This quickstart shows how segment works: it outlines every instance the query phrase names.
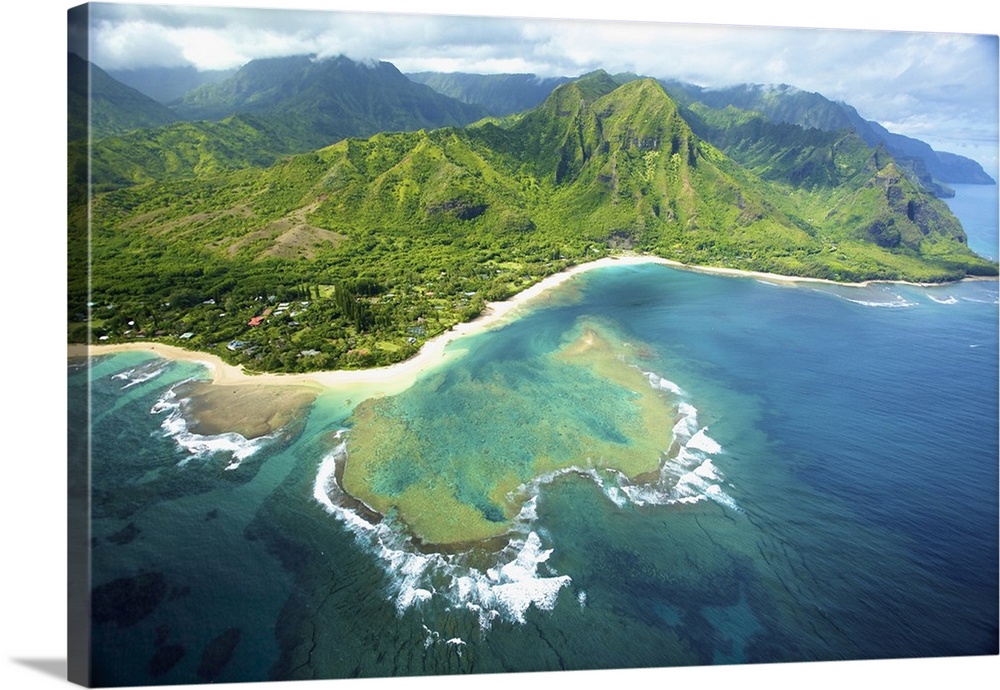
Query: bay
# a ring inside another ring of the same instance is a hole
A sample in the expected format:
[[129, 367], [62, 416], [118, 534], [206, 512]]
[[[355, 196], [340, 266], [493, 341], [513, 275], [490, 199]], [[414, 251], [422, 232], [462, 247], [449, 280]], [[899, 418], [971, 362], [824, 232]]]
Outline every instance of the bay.
[[[409, 453], [444, 458], [481, 450], [487, 430], [491, 454], [522, 457], [532, 453], [533, 423], [591, 424], [606, 438], [632, 443], [601, 423], [628, 408], [620, 396], [592, 402], [609, 414], [588, 417], [573, 390], [597, 399], [590, 374], [555, 367], [552, 355], [595, 323], [616, 351], [675, 412], [675, 426], [657, 434], [664, 465], [656, 476], [634, 481], [586, 461], [526, 484], [506, 541], [435, 548], [420, 543], [397, 514], [373, 520], [336, 483], [336, 462], [350, 462], [354, 417], [339, 395], [320, 396], [306, 421], [264, 442], [191, 443], [171, 408], [170, 392], [179, 382], [206, 374], [196, 365], [131, 353], [104, 358], [70, 374], [71, 385], [91, 380], [93, 395], [94, 584], [108, 608], [94, 624], [95, 668], [101, 685], [204, 682], [206, 650], [229, 630], [240, 631], [232, 654], [214, 664], [212, 680], [226, 681], [997, 654], [998, 559], [997, 282], [980, 280], [936, 287], [876, 284], [863, 288], [712, 275], [654, 265], [612, 267], [579, 275], [508, 326], [452, 343], [465, 352], [391, 400], [425, 434]], [[996, 245], [996, 187], [962, 189], [950, 203], [968, 229], [971, 247], [986, 254]], [[493, 411], [478, 427], [461, 421], [474, 408]]]

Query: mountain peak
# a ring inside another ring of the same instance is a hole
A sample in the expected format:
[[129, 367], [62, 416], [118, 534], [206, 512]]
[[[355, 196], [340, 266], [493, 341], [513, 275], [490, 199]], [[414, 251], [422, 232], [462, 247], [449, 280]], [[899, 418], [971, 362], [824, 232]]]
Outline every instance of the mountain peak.
[[176, 109], [188, 119], [219, 120], [235, 113], [244, 113], [274, 120], [277, 126], [296, 129], [295, 136], [305, 135], [307, 148], [320, 148], [348, 136], [369, 136], [378, 131], [396, 131], [466, 125], [487, 115], [484, 109], [438, 94], [428, 87], [411, 81], [389, 62], [359, 61], [341, 54], [328, 56], [304, 55], [254, 60], [246, 64], [236, 75], [222, 82], [201, 87], [186, 95]]
[[617, 89], [619, 85], [604, 69], [599, 69], [583, 75], [571, 83], [576, 85], [583, 97], [589, 101], [593, 101]]

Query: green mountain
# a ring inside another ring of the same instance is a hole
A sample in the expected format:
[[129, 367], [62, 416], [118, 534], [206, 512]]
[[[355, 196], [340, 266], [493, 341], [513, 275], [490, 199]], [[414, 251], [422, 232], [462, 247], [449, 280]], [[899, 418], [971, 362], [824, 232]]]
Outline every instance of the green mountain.
[[324, 59], [308, 56], [289, 57], [253, 60], [228, 79], [218, 83], [205, 85], [190, 92], [174, 105], [176, 112], [186, 120], [218, 120], [237, 113], [253, 115], [277, 130], [285, 130], [285, 137], [300, 139], [312, 148], [328, 145], [349, 136], [368, 136], [383, 131], [405, 131], [446, 126], [462, 126], [487, 115], [485, 109], [442, 96], [428, 87], [413, 83], [388, 62], [361, 63], [342, 56]]
[[[108, 131], [95, 129], [95, 140], [89, 148], [83, 143], [70, 144], [70, 183], [85, 183], [89, 173], [97, 190], [151, 181], [210, 175], [227, 170], [270, 165], [283, 155], [311, 151], [348, 136], [369, 136], [379, 131], [412, 130], [466, 123], [483, 117], [486, 110], [445, 97], [422, 85], [413, 84], [387, 62], [369, 66], [342, 57], [319, 61], [306, 56], [252, 61], [229, 79], [197, 88], [176, 106], [177, 114], [118, 83], [116, 90], [125, 90], [182, 120], [158, 127], [163, 122], [148, 122], [145, 128], [103, 137]], [[114, 80], [104, 75], [107, 82], [114, 85]]]
[[745, 84], [719, 89], [708, 89], [677, 81], [663, 81], [665, 88], [682, 105], [689, 108], [698, 103], [719, 111], [731, 107], [760, 114], [774, 124], [793, 124], [805, 128], [814, 128], [829, 132], [853, 129], [870, 147], [882, 146], [911, 177], [929, 191], [939, 196], [952, 196], [954, 192], [947, 187], [947, 183], [996, 184], [976, 161], [954, 154], [936, 151], [922, 141], [890, 132], [878, 123], [863, 119], [853, 107], [842, 102], [834, 102], [817, 93], [807, 92], [788, 85], [769, 85]]
[[[914, 181], [936, 196], [949, 197], [954, 194], [947, 183], [994, 184], [993, 180], [976, 161], [955, 154], [937, 151], [922, 141], [890, 132], [878, 123], [862, 118], [852, 106], [842, 102], [834, 102], [819, 94], [784, 85], [743, 84], [719, 89], [710, 89], [675, 80], [660, 80], [668, 92], [683, 108], [698, 103], [717, 110], [733, 107], [761, 114], [774, 124], [793, 124], [807, 129], [814, 128], [830, 132], [853, 129], [870, 147], [883, 146]], [[494, 116], [505, 116], [533, 107], [540, 102], [558, 85], [565, 82], [565, 78], [541, 79], [529, 74], [478, 75], [474, 74], [423, 72], [408, 75], [411, 79], [430, 86], [439, 92], [466, 102], [483, 105]], [[625, 73], [612, 76], [620, 84], [641, 78], [636, 74]]]
[[68, 140], [72, 141], [87, 138], [89, 119], [92, 137], [98, 138], [142, 128], [156, 127], [174, 122], [179, 118], [173, 111], [136, 90], [117, 81], [99, 68], [73, 53], [68, 53]]
[[757, 112], [763, 115], [771, 122], [781, 124], [791, 124], [828, 131], [848, 129], [855, 124], [844, 109], [838, 104], [817, 93], [805, 91], [785, 84], [777, 85], [741, 84], [723, 88], [706, 88], [674, 80], [665, 80], [662, 85], [680, 105], [689, 106], [696, 101], [714, 109], [720, 110], [730, 106], [743, 110]]
[[107, 70], [108, 74], [118, 81], [139, 91], [160, 103], [168, 105], [180, 99], [189, 92], [201, 86], [220, 82], [234, 75], [237, 70], [210, 70], [200, 71], [189, 65], [174, 67], [150, 67], [129, 69]]
[[569, 265], [628, 249], [686, 262], [846, 280], [877, 279], [949, 280], [971, 273], [996, 275], [998, 267], [968, 250], [963, 231], [945, 205], [908, 181], [891, 156], [852, 137], [813, 139], [799, 152], [803, 129], [790, 126], [786, 150], [760, 151], [756, 174], [696, 135], [673, 100], [654, 79], [633, 80], [623, 85], [599, 71], [558, 87], [538, 108], [500, 121], [484, 121], [472, 126], [349, 138], [315, 152], [287, 157], [272, 166], [133, 185], [97, 195], [92, 205], [92, 293], [80, 281], [70, 284], [71, 339], [87, 333], [85, 300], [95, 303], [89, 326], [95, 335], [115, 340], [143, 335], [208, 350], [253, 368], [285, 371], [384, 364], [410, 357], [424, 340], [481, 311], [484, 301], [504, 298]]
[[193, 177], [210, 177], [220, 173], [250, 167], [265, 167], [292, 151], [308, 149], [302, 141], [287, 138], [284, 132], [247, 115], [235, 115], [220, 121], [179, 122], [165, 127], [134, 130], [125, 134], [103, 138], [88, 145], [84, 142], [71, 142], [69, 148], [71, 183], [84, 185], [89, 177], [96, 192], [135, 184]]
[[490, 115], [502, 117], [530, 109], [540, 104], [558, 86], [571, 80], [567, 77], [542, 78], [532, 74], [487, 74], [420, 72], [405, 75], [414, 82], [427, 85], [437, 92], [470, 104], [476, 104], [484, 107]]
[[881, 144], [897, 159], [920, 161], [933, 179], [944, 183], [973, 184], [997, 184], [977, 162], [957, 154], [937, 151], [924, 142], [910, 137], [890, 132], [877, 122], [864, 120], [852, 106], [840, 103], [855, 128], [866, 142], [873, 146]]

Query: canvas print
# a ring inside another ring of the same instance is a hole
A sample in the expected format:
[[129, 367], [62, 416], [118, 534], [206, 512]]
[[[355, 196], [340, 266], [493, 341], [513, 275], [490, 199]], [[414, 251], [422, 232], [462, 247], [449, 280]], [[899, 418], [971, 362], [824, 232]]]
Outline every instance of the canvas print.
[[997, 36], [218, 7], [91, 3], [68, 12], [69, 676], [82, 685], [111, 686], [392, 677], [989, 655], [998, 654], [998, 391]]

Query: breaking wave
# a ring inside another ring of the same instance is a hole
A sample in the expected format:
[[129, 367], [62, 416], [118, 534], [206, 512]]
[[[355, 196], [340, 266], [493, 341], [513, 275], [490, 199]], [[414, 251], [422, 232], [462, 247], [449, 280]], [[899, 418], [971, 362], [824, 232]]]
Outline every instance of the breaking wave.
[[160, 426], [163, 431], [163, 436], [172, 438], [180, 449], [186, 451], [186, 456], [177, 464], [182, 467], [192, 460], [209, 458], [220, 454], [229, 458], [229, 463], [224, 469], [228, 471], [237, 469], [242, 463], [266, 446], [280, 434], [280, 430], [268, 435], [252, 439], [248, 439], [235, 432], [212, 435], [203, 435], [192, 432], [184, 415], [184, 406], [188, 399], [178, 397], [174, 386], [167, 391], [151, 408], [150, 414], [157, 415], [162, 414], [166, 415]]
[[111, 378], [115, 380], [120, 380], [125, 382], [120, 390], [125, 390], [132, 387], [154, 379], [169, 369], [172, 363], [167, 360], [159, 359], [154, 359], [140, 365], [112, 375]]
[[711, 500], [737, 512], [741, 511], [737, 503], [723, 488], [725, 477], [711, 458], [724, 453], [722, 446], [708, 434], [708, 427], [698, 423], [698, 409], [687, 400], [687, 396], [680, 387], [652, 372], [644, 372], [651, 386], [661, 390], [677, 391], [677, 417], [673, 427], [671, 449], [666, 453], [656, 480], [646, 483], [632, 483], [619, 473], [612, 475], [616, 481], [612, 484], [604, 482], [605, 493], [614, 500], [621, 494], [637, 505], [664, 505], [694, 503], [704, 500]]
[[963, 295], [961, 300], [972, 303], [997, 305], [1000, 301], [995, 294], [991, 294], [985, 291], [981, 291], [971, 295]]
[[837, 296], [845, 300], [865, 307], [884, 308], [909, 308], [919, 306], [919, 302], [910, 301], [900, 295], [894, 295], [893, 299], [881, 300], [874, 300], [854, 299], [838, 294]]
[[[614, 469], [570, 467], [545, 474], [518, 488], [517, 494], [529, 497], [513, 522], [505, 548], [489, 557], [490, 566], [472, 565], [472, 553], [431, 553], [418, 549], [412, 538], [393, 519], [381, 515], [343, 490], [339, 480], [348, 457], [348, 430], [336, 432], [336, 446], [321, 460], [313, 486], [313, 499], [352, 533], [359, 545], [374, 555], [391, 582], [389, 596], [400, 613], [438, 598], [450, 607], [474, 612], [483, 630], [489, 628], [495, 620], [523, 623], [528, 609], [552, 610], [562, 589], [571, 584], [571, 577], [558, 574], [545, 564], [554, 550], [543, 543], [543, 536], [535, 529], [537, 498], [542, 487], [567, 474], [589, 477], [617, 506], [690, 504], [709, 499], [739, 513], [739, 505], [723, 488], [724, 477], [711, 458], [724, 452], [720, 444], [708, 435], [707, 427], [698, 423], [697, 412], [680, 386], [653, 373], [645, 373], [650, 385], [677, 397], [677, 416], [657, 476], [647, 482], [633, 482]], [[585, 606], [586, 599], [577, 594], [580, 606]]]
[[831, 296], [861, 306], [873, 308], [888, 308], [893, 309], [917, 307], [920, 303], [914, 300], [912, 294], [907, 298], [908, 292], [906, 288], [901, 289], [899, 285], [875, 284], [864, 286], [846, 286], [831, 284], [813, 285], [811, 289], [822, 294]]
[[343, 491], [336, 478], [347, 457], [345, 431], [338, 432], [340, 442], [320, 463], [313, 489], [314, 499], [351, 531], [360, 545], [375, 555], [392, 583], [390, 595], [399, 613], [440, 596], [452, 607], [469, 611], [477, 615], [481, 628], [488, 629], [496, 619], [523, 623], [528, 609], [533, 606], [542, 610], [552, 610], [560, 590], [571, 581], [570, 577], [541, 572], [552, 551], [543, 547], [541, 538], [530, 526], [536, 519], [534, 498], [527, 502], [515, 519], [509, 542], [495, 557], [493, 566], [485, 569], [468, 564], [469, 554], [421, 553], [410, 538], [390, 520], [382, 518], [366, 519], [361, 513], [377, 514]]

